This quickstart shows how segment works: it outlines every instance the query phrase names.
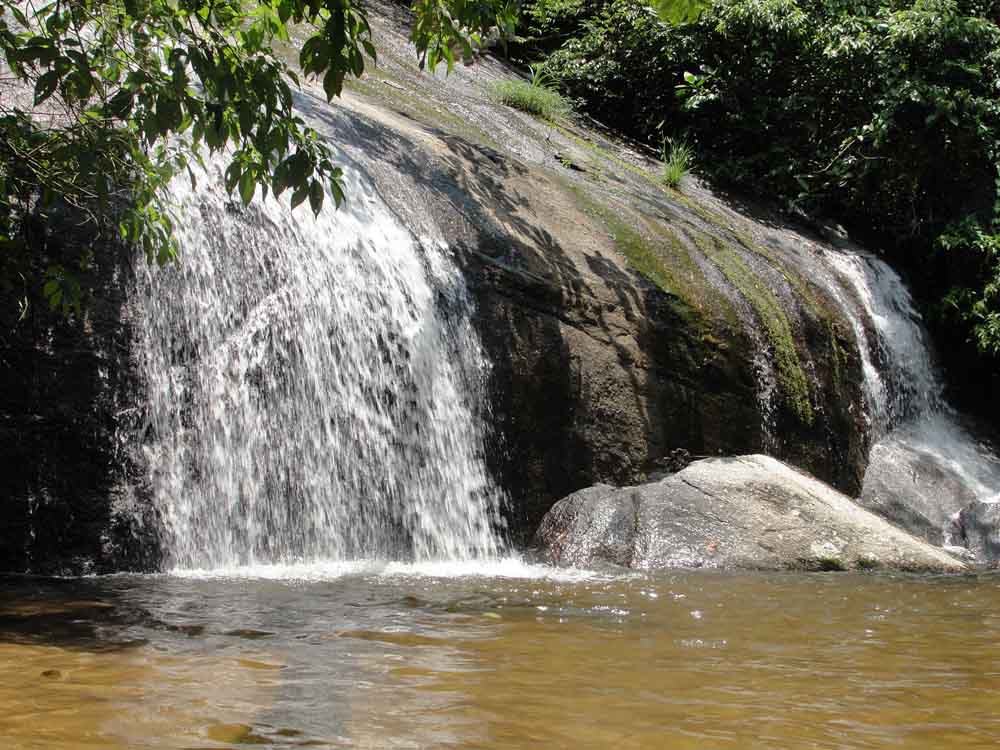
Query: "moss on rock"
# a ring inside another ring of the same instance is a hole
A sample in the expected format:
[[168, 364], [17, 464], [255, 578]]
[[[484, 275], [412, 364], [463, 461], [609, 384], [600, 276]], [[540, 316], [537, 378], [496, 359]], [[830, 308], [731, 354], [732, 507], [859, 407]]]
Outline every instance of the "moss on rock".
[[749, 303], [764, 328], [774, 352], [774, 360], [779, 387], [783, 400], [791, 412], [805, 425], [812, 425], [815, 417], [812, 406], [809, 384], [798, 354], [791, 325], [777, 298], [747, 266], [734, 248], [718, 238], [705, 235], [695, 235], [695, 240], [699, 247], [717, 266]]

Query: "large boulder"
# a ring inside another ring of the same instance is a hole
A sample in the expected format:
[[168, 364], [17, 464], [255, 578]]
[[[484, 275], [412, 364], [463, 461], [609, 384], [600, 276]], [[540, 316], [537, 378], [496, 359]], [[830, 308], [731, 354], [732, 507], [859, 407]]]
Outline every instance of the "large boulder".
[[631, 487], [593, 486], [570, 495], [556, 504], [544, 519], [536, 535], [537, 550], [550, 563], [588, 567], [608, 563], [638, 569], [682, 567], [830, 570], [886, 568], [919, 571], [958, 571], [966, 567], [945, 552], [914, 537], [864, 509], [828, 485], [769, 456], [755, 455], [701, 460], [657, 482]]

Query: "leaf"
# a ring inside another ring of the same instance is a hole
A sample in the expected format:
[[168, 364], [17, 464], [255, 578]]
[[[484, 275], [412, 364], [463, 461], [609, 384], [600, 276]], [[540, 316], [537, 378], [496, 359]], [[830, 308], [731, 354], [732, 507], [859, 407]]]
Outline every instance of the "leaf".
[[242, 166], [238, 161], [234, 161], [228, 167], [224, 175], [226, 190], [231, 193], [239, 182], [242, 175]]
[[709, 4], [708, 0], [651, 0], [650, 4], [662, 20], [675, 25], [696, 22], [707, 8]]
[[59, 84], [60, 76], [56, 70], [51, 70], [40, 76], [36, 82], [34, 96], [34, 103], [37, 107], [51, 96]]
[[286, 161], [288, 172], [288, 184], [293, 184], [301, 187], [305, 187], [305, 183], [309, 173], [314, 169], [308, 156], [301, 148], [293, 156], [289, 157]]
[[218, 124], [211, 122], [206, 124], [205, 131], [205, 140], [209, 147], [214, 150], [219, 148], [225, 143], [226, 137], [223, 132], [224, 125], [221, 122], [221, 118], [218, 118]]
[[239, 110], [239, 118], [240, 130], [243, 137], [248, 137], [252, 130], [253, 124], [253, 110], [248, 102], [244, 101], [240, 103]]
[[114, 96], [107, 103], [104, 110], [108, 116], [120, 118], [124, 119], [132, 109], [134, 100], [134, 95], [132, 91], [123, 88], [118, 90]]
[[291, 208], [294, 209], [304, 201], [309, 196], [309, 190], [307, 186], [303, 186], [298, 188], [293, 192], [291, 200]]
[[292, 14], [292, 4], [291, 0], [282, 0], [278, 5], [278, 15], [279, 19], [282, 24], [286, 23]]
[[309, 197], [310, 205], [313, 211], [313, 213], [318, 215], [322, 207], [325, 195], [322, 184], [317, 180], [313, 180], [310, 186]]
[[239, 183], [240, 195], [244, 205], [248, 205], [252, 201], [256, 187], [256, 182], [252, 170], [247, 169], [240, 178]]
[[11, 3], [12, 4], [5, 4], [5, 8], [11, 10], [15, 18], [20, 25], [25, 28], [29, 27], [29, 22], [23, 11], [15, 4]]
[[344, 77], [344, 71], [332, 68], [325, 74], [323, 82], [324, 90], [328, 101], [341, 94]]
[[355, 77], [362, 77], [364, 70], [364, 57], [356, 48], [351, 50], [351, 57], [352, 71]]
[[330, 182], [330, 189], [335, 201], [335, 205], [338, 209], [345, 200], [343, 191], [339, 181], [339, 177], [333, 177]]
[[166, 96], [162, 96], [157, 100], [156, 107], [156, 126], [161, 134], [166, 134], [175, 130], [180, 126], [183, 116], [179, 102], [171, 97]]

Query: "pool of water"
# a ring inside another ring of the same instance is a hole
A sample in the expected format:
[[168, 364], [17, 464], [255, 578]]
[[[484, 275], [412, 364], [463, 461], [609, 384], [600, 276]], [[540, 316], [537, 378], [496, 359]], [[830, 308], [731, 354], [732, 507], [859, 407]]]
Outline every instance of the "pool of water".
[[712, 749], [995, 748], [1000, 746], [1000, 577], [993, 575], [933, 578], [835, 574], [795, 575], [684, 573], [621, 576], [552, 571], [511, 562], [485, 566], [328, 565], [76, 579], [0, 578], [0, 744], [7, 750], [23, 748], [619, 748]]

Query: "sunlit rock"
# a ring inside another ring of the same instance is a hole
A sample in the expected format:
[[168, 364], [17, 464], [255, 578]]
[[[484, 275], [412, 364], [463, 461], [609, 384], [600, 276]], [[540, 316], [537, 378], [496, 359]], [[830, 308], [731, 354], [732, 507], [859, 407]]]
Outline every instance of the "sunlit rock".
[[958, 571], [964, 564], [858, 506], [854, 501], [805, 473], [764, 455], [701, 460], [655, 483], [623, 488], [596, 486], [579, 491], [557, 503], [542, 522], [535, 539], [541, 555], [551, 563], [584, 567], [605, 562], [637, 569], [704, 567], [753, 569], [864, 570], [876, 568], [929, 571]]

